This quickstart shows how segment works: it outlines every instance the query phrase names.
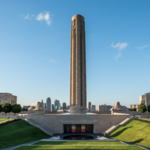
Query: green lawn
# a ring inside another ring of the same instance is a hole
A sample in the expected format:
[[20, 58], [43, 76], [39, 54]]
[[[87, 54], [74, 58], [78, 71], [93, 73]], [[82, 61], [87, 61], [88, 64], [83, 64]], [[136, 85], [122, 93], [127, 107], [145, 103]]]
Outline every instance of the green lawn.
[[14, 149], [17, 150], [47, 150], [51, 149], [66, 150], [84, 150], [90, 149], [91, 150], [102, 150], [106, 149], [115, 150], [142, 150], [142, 149], [136, 146], [130, 146], [125, 144], [118, 141], [41, 141], [39, 142], [32, 144], [34, 145], [26, 146], [22, 146], [18, 148]]
[[127, 145], [118, 141], [39, 141], [39, 142], [32, 144], [35, 145], [108, 145], [106, 144], [113, 145], [117, 145], [115, 144], [119, 145], [117, 144], [122, 145]]
[[25, 121], [24, 120], [20, 120], [22, 121], [19, 121], [2, 126], [0, 126], [0, 149], [3, 148], [4, 148], [16, 145], [25, 143], [49, 137], [49, 136], [39, 129], [35, 127], [32, 126]]
[[81, 147], [73, 146], [23, 146], [14, 150], [45, 150], [54, 149], [65, 150], [69, 149], [67, 150], [77, 150], [81, 149], [88, 150], [86, 149], [94, 150], [98, 149], [99, 150], [105, 150], [103, 149], [109, 150], [107, 149], [114, 150], [141, 150], [143, 149], [136, 146], [79, 146]]
[[131, 122], [124, 126], [120, 127], [108, 136], [108, 137], [124, 141], [129, 142], [135, 143], [141, 145], [145, 146], [150, 147], [150, 124], [148, 123], [142, 122], [135, 120], [131, 121]]
[[0, 118], [0, 122], [6, 120], [8, 120], [8, 118]]

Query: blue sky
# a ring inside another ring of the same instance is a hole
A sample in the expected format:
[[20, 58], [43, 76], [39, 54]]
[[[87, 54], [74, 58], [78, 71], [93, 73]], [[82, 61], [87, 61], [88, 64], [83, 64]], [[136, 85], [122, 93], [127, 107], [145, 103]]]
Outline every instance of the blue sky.
[[120, 101], [122, 105], [125, 105], [129, 107], [129, 105], [139, 103], [139, 96], [150, 91], [150, 26], [150, 1], [146, 0], [142, 1], [134, 0], [89, 0], [75, 0], [49, 0], [41, 1], [43, 0], [30, 1], [32, 0], [21, 1], [1, 0], [0, 3], [0, 92], [6, 92], [14, 94], [18, 97], [18, 103], [25, 105], [35, 104], [38, 101], [44, 100], [45, 102], [47, 97], [52, 98], [52, 103], [56, 99], [69, 104], [70, 86], [70, 41], [71, 19], [75, 14], [79, 14], [83, 15], [85, 19], [86, 39], [87, 95], [87, 102], [90, 101], [96, 105], [102, 104], [113, 105], [116, 101]]

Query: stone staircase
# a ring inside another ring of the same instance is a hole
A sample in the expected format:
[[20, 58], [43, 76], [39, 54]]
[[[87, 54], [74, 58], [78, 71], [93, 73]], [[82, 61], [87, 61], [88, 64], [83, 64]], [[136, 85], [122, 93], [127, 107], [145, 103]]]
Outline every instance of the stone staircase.
[[45, 133], [51, 136], [53, 136], [53, 133], [51, 133], [44, 128], [37, 124], [32, 122], [32, 121], [24, 117], [22, 117], [22, 119], [29, 123], [29, 124], [38, 128], [44, 132]]
[[104, 135], [108, 135], [117, 129], [121, 126], [123, 126], [130, 122], [131, 121], [135, 119], [135, 117], [133, 116], [129, 118], [127, 118], [121, 122], [117, 125], [115, 125], [109, 128], [105, 131], [103, 133]]

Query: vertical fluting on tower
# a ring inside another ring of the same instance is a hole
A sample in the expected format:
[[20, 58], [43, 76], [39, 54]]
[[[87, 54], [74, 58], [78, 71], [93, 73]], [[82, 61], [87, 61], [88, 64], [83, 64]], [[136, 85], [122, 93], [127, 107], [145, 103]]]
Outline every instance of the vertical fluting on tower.
[[84, 17], [80, 15], [76, 15], [72, 17], [71, 28], [71, 51], [70, 76], [70, 112], [74, 113], [79, 112], [86, 112], [86, 72], [85, 47], [85, 28]]

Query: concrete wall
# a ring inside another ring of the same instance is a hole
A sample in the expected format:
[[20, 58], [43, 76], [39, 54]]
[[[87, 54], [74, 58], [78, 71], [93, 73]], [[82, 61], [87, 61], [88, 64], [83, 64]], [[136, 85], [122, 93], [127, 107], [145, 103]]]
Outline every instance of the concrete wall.
[[0, 104], [9, 103], [12, 105], [16, 103], [17, 103], [17, 96], [15, 96], [9, 93], [0, 93]]
[[[8, 117], [10, 116], [14, 116], [14, 114], [14, 113], [10, 112], [11, 113], [6, 113], [7, 118]], [[3, 111], [2, 113], [1, 111], [0, 116], [5, 116], [5, 113]], [[15, 115], [16, 116], [19, 114], [17, 113]]]
[[92, 115], [86, 115], [82, 114], [78, 115], [52, 115], [48, 114], [44, 115], [36, 115], [32, 114], [30, 115], [26, 115], [25, 117], [30, 120], [34, 123], [38, 124], [46, 130], [50, 132], [51, 133], [63, 133], [63, 125], [66, 124], [93, 124], [94, 126], [94, 133], [99, 133], [103, 132], [109, 128], [114, 125], [116, 125], [122, 121], [127, 118], [129, 118], [133, 115], [126, 115], [128, 114], [120, 115], [111, 115], [107, 114], [99, 115], [100, 114]]

